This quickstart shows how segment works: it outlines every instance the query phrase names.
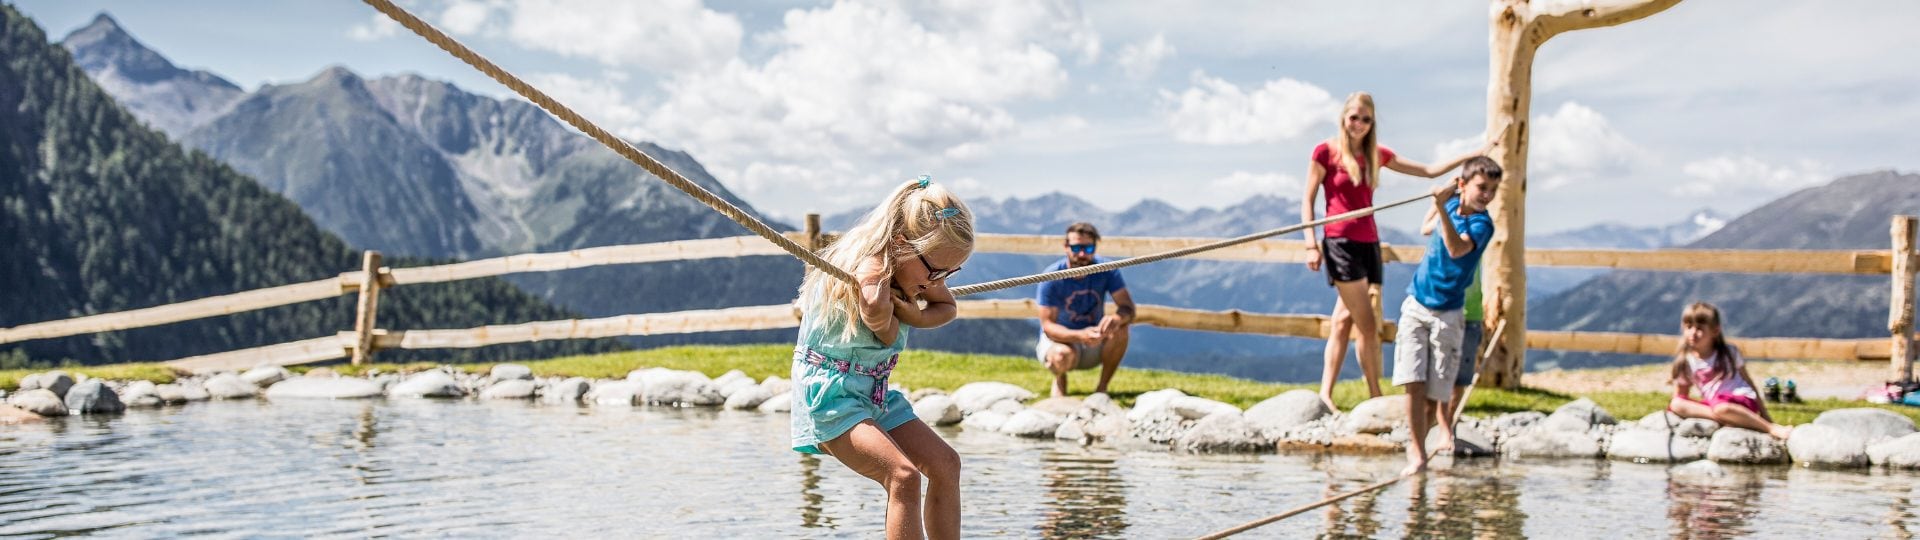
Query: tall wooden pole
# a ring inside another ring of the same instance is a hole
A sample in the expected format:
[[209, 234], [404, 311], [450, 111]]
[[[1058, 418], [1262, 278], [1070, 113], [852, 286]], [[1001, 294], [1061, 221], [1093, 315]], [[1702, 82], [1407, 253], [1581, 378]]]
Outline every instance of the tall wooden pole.
[[1893, 264], [1891, 277], [1892, 285], [1889, 322], [1892, 343], [1890, 362], [1891, 366], [1890, 381], [1905, 383], [1914, 381], [1912, 365], [1914, 357], [1915, 280], [1916, 262], [1916, 216], [1893, 216], [1891, 229]]
[[376, 325], [376, 315], [379, 291], [384, 285], [381, 279], [382, 258], [379, 252], [371, 250], [364, 253], [354, 329], [356, 339], [351, 358], [352, 365], [359, 366], [368, 362], [373, 354], [374, 332]]
[[820, 214], [814, 213], [805, 214], [804, 232], [807, 237], [807, 249], [817, 251], [823, 247], [821, 225], [821, 218]]
[[1616, 25], [1646, 17], [1678, 4], [1680, 0], [1591, 0], [1579, 3], [1547, 0], [1493, 0], [1490, 11], [1490, 80], [1488, 90], [1488, 130], [1503, 128], [1492, 156], [1504, 169], [1503, 182], [1489, 210], [1494, 218], [1496, 230], [1487, 252], [1494, 254], [1485, 263], [1483, 289], [1489, 300], [1485, 324], [1506, 323], [1506, 333], [1493, 347], [1479, 380], [1501, 388], [1518, 388], [1524, 367], [1526, 332], [1525, 214], [1524, 205], [1527, 188], [1527, 143], [1529, 135], [1532, 64], [1539, 46], [1555, 35], [1569, 31]]

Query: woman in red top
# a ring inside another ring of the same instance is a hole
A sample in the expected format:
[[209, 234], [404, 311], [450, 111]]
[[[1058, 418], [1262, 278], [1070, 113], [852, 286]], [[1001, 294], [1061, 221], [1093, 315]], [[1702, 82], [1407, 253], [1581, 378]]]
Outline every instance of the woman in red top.
[[[1307, 249], [1317, 251], [1307, 264], [1310, 270], [1319, 271], [1324, 260], [1329, 283], [1339, 293], [1333, 312], [1333, 327], [1324, 352], [1324, 366], [1320, 396], [1330, 409], [1336, 410], [1331, 394], [1348, 350], [1348, 337], [1354, 328], [1360, 328], [1357, 356], [1371, 397], [1381, 396], [1379, 381], [1381, 370], [1379, 319], [1373, 299], [1379, 296], [1383, 273], [1378, 231], [1372, 215], [1325, 225], [1325, 240], [1316, 239], [1313, 228], [1306, 229]], [[1315, 220], [1314, 203], [1323, 187], [1326, 192], [1326, 216], [1371, 207], [1381, 167], [1412, 176], [1434, 178], [1491, 149], [1491, 144], [1438, 165], [1429, 166], [1399, 157], [1389, 149], [1378, 144], [1376, 116], [1372, 95], [1358, 91], [1346, 98], [1335, 135], [1314, 148], [1301, 210], [1303, 222]]]

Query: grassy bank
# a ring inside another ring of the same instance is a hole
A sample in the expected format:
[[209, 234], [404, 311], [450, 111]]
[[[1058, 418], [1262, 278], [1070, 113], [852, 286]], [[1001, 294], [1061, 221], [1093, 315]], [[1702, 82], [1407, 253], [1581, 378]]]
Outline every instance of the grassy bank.
[[[698, 371], [715, 377], [735, 368], [758, 380], [770, 375], [789, 376], [791, 346], [787, 345], [677, 347], [525, 362], [536, 375], [620, 378], [635, 368], [654, 367]], [[970, 382], [991, 380], [1015, 384], [1045, 396], [1052, 378], [1033, 361], [1020, 357], [911, 351], [904, 355], [892, 380], [909, 388], [936, 387], [950, 391]], [[1169, 387], [1246, 408], [1281, 392], [1297, 389], [1317, 390], [1317, 385], [1264, 383], [1231, 377], [1123, 367], [1110, 384], [1111, 396], [1129, 406], [1139, 394]], [[1548, 412], [1578, 397], [1549, 391], [1523, 388], [1515, 391], [1481, 388], [1474, 391], [1468, 403], [1468, 414], [1486, 416], [1522, 411]], [[1599, 392], [1587, 395], [1621, 419], [1632, 420], [1665, 408], [1669, 396], [1660, 392]], [[1830, 409], [1872, 406], [1861, 402], [1827, 399], [1794, 404], [1769, 404], [1777, 421], [1789, 424], [1810, 422], [1817, 414]], [[156, 363], [69, 369], [95, 377], [171, 381], [174, 373]], [[1366, 399], [1365, 386], [1358, 381], [1345, 381], [1336, 386], [1335, 401], [1345, 410]], [[402, 372], [430, 368], [433, 364], [376, 364], [367, 367], [331, 366], [333, 370], [352, 375], [371, 369]], [[1076, 372], [1070, 379], [1070, 392], [1078, 396], [1092, 392], [1098, 371]], [[28, 371], [0, 371], [0, 388], [12, 389]], [[1880, 406], [1920, 422], [1920, 407]], [[461, 369], [484, 373], [491, 364], [461, 365]]]

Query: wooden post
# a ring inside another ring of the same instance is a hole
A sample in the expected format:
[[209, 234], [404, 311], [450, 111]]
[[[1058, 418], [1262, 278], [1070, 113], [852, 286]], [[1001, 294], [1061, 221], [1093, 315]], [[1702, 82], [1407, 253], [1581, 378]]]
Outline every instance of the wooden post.
[[1889, 323], [1891, 335], [1891, 382], [1908, 383], [1914, 381], [1912, 366], [1914, 355], [1913, 339], [1915, 308], [1915, 281], [1916, 261], [1916, 216], [1893, 216], [1891, 229], [1893, 264], [1891, 277], [1892, 287]]
[[381, 272], [382, 258], [379, 252], [370, 250], [364, 253], [362, 269], [363, 274], [360, 282], [354, 331], [356, 339], [351, 358], [352, 365], [359, 366], [368, 362], [373, 354], [374, 332], [376, 325], [376, 315], [379, 291], [382, 287]]
[[1484, 324], [1506, 323], [1507, 329], [1501, 341], [1488, 344], [1494, 348], [1480, 374], [1493, 386], [1510, 389], [1519, 387], [1524, 365], [1526, 334], [1525, 216], [1524, 204], [1527, 187], [1527, 139], [1529, 131], [1532, 63], [1539, 47], [1551, 37], [1568, 31], [1616, 25], [1650, 16], [1677, 4], [1681, 0], [1594, 0], [1583, 2], [1558, 2], [1550, 0], [1493, 0], [1490, 12], [1490, 78], [1488, 90], [1487, 130], [1501, 129], [1495, 150], [1489, 155], [1505, 170], [1502, 184], [1489, 210], [1495, 220], [1495, 233], [1488, 246], [1483, 291], [1490, 302]]
[[808, 250], [817, 251], [823, 247], [821, 239], [821, 216], [816, 213], [807, 213], [805, 217], [804, 231], [808, 239], [807, 244]]

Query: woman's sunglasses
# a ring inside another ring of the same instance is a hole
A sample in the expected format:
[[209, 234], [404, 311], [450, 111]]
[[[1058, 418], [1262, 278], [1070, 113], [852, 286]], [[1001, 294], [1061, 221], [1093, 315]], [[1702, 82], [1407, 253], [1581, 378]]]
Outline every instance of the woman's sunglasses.
[[1364, 124], [1371, 124], [1374, 119], [1370, 116], [1354, 115], [1350, 115], [1346, 118], [1350, 121], [1357, 121]]
[[1088, 244], [1070, 244], [1066, 247], [1070, 248], [1070, 253], [1090, 255], [1094, 253], [1097, 245], [1089, 242]]

